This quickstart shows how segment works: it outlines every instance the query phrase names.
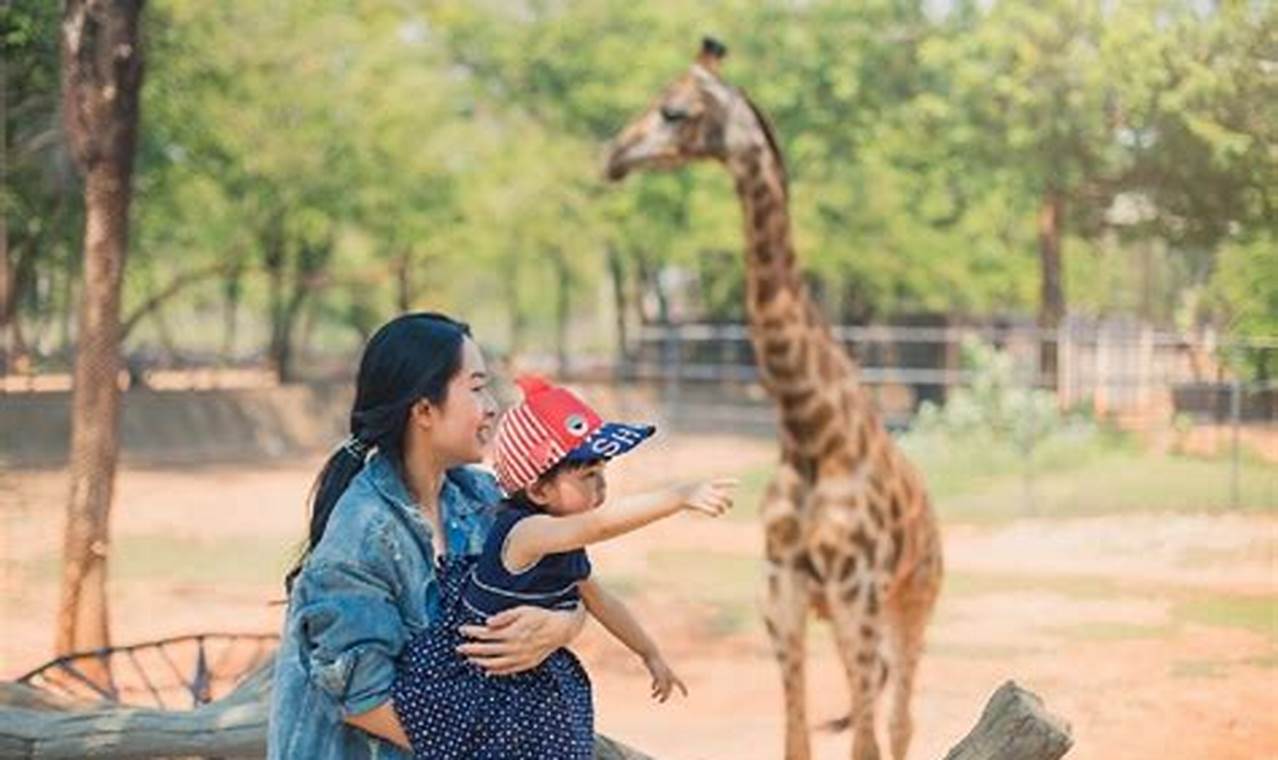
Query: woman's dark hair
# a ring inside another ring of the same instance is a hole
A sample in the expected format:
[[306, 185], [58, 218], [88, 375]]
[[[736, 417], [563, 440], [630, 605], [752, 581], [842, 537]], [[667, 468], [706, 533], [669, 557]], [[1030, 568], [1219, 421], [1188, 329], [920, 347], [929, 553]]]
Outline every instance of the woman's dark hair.
[[438, 406], [446, 402], [448, 385], [462, 366], [462, 344], [470, 332], [469, 326], [439, 313], [422, 312], [401, 315], [378, 329], [365, 346], [359, 366], [355, 397], [349, 423], [350, 436], [327, 460], [311, 491], [311, 513], [307, 543], [296, 563], [285, 577], [285, 589], [291, 593], [292, 586], [306, 559], [320, 542], [335, 504], [364, 464], [369, 451], [375, 448], [398, 466], [402, 466], [402, 442], [410, 408], [423, 398]]

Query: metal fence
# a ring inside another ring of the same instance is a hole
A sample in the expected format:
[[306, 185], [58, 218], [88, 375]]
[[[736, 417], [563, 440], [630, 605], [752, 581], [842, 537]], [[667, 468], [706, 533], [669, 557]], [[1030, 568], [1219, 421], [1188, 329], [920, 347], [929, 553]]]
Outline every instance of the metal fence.
[[[861, 380], [875, 398], [890, 428], [900, 431], [909, 428], [925, 400], [942, 406], [954, 390], [970, 383], [974, 377], [962, 360], [963, 341], [977, 338], [1012, 356], [1018, 383], [1054, 392], [1061, 410], [1087, 413], [1103, 424], [1144, 436], [1157, 445], [1207, 461], [1222, 482], [1220, 502], [1238, 506], [1245, 471], [1266, 473], [1259, 501], [1278, 502], [1278, 382], [1245, 371], [1263, 363], [1278, 370], [1278, 337], [1240, 341], [1223, 339], [1210, 332], [1176, 334], [1125, 321], [1094, 322], [1072, 319], [1053, 332], [1022, 325], [969, 327], [834, 326], [831, 333], [858, 362]], [[747, 326], [732, 324], [673, 324], [640, 330], [631, 358], [616, 369], [618, 376], [655, 387], [667, 420], [683, 428], [772, 433], [776, 427], [775, 409], [760, 386]], [[1044, 374], [1040, 360], [1044, 344], [1055, 349], [1055, 373]]]
[[[1228, 362], [1244, 356], [1271, 353], [1278, 370], [1278, 337], [1243, 341], [1223, 341], [1210, 332], [1191, 335], [1173, 334], [1127, 323], [1068, 323], [1058, 330], [1047, 331], [1032, 327], [965, 327], [835, 326], [831, 333], [859, 363], [861, 381], [874, 391], [888, 414], [898, 421], [908, 420], [924, 400], [943, 402], [949, 390], [971, 382], [971, 372], [962, 366], [961, 345], [968, 339], [982, 340], [1013, 356], [1024, 384], [1055, 391], [1062, 408], [1089, 407], [1097, 416], [1157, 420], [1185, 415], [1195, 420], [1218, 422], [1230, 419], [1273, 422], [1278, 413], [1278, 383], [1271, 379], [1244, 379]], [[672, 401], [707, 391], [726, 403], [747, 403], [758, 395], [747, 392], [759, 379], [747, 326], [733, 324], [673, 324], [642, 329], [631, 357], [617, 371], [624, 379], [660, 382]], [[1044, 344], [1055, 347], [1056, 373], [1042, 373], [1039, 358]]]
[[[1056, 332], [1021, 324], [972, 326], [834, 326], [831, 333], [858, 362], [861, 380], [876, 400], [890, 428], [909, 429], [924, 401], [943, 406], [956, 390], [972, 383], [973, 375], [962, 360], [964, 340], [976, 339], [992, 345], [1012, 358], [1018, 384], [1054, 392], [1060, 409], [1084, 412], [1108, 425], [1140, 433], [1164, 450], [1209, 461], [1213, 480], [1228, 472], [1229, 504], [1239, 503], [1240, 473], [1261, 473], [1263, 488], [1248, 490], [1266, 503], [1278, 501], [1278, 384], [1263, 373], [1237, 370], [1263, 366], [1278, 372], [1278, 336], [1244, 341], [1227, 340], [1207, 331], [1179, 335], [1126, 320], [1093, 321], [1071, 318]], [[570, 355], [569, 380], [598, 384], [591, 390], [601, 398], [614, 390], [625, 403], [659, 416], [672, 428], [699, 432], [775, 434], [776, 410], [760, 385], [748, 328], [739, 324], [671, 324], [638, 329], [622, 362], [603, 356]], [[273, 374], [262, 368], [224, 369], [197, 367], [179, 371], [155, 370], [145, 373], [146, 386], [154, 390], [192, 391], [270, 389], [276, 385]], [[0, 411], [23, 412], [69, 390], [70, 375], [45, 375], [0, 378]], [[545, 356], [539, 366], [521, 356], [520, 367], [555, 372], [555, 356]], [[1044, 345], [1054, 348], [1054, 372], [1043, 374], [1040, 360]], [[37, 410], [40, 422], [11, 425], [50, 431], [52, 417]], [[149, 395], [191, 409], [204, 407], [164, 394]], [[128, 373], [121, 373], [121, 387], [130, 386]], [[141, 411], [142, 396], [129, 402]], [[60, 442], [67, 438], [64, 432], [52, 436]], [[21, 445], [32, 446], [29, 433]]]

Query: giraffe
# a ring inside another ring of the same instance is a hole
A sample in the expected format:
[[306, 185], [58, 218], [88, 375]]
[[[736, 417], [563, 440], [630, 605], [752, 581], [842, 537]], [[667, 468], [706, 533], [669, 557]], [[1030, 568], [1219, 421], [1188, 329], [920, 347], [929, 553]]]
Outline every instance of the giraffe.
[[912, 733], [909, 705], [927, 624], [938, 595], [943, 572], [939, 531], [924, 481], [888, 434], [874, 402], [858, 379], [858, 367], [835, 339], [799, 275], [790, 230], [786, 168], [770, 123], [745, 94], [721, 80], [720, 65], [727, 48], [708, 38], [689, 70], [669, 85], [657, 101], [621, 131], [609, 146], [606, 175], [618, 182], [632, 170], [673, 169], [702, 158], [720, 161], [731, 174], [744, 216], [749, 331], [763, 386], [778, 408], [780, 460], [761, 502], [767, 575], [763, 616], [781, 672], [785, 698], [785, 758], [799, 760], [810, 757], [806, 696], [805, 643], [809, 611], [829, 621], [853, 699], [844, 723], [851, 728], [853, 760], [904, 759]]

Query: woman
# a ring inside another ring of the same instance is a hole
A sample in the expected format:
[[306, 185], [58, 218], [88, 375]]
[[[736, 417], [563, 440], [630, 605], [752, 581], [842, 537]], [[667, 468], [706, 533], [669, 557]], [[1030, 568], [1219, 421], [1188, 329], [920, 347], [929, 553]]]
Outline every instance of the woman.
[[[483, 358], [466, 325], [437, 313], [402, 315], [376, 331], [361, 359], [350, 425], [351, 437], [329, 458], [314, 487], [308, 546], [287, 578], [289, 605], [275, 669], [268, 739], [270, 760], [314, 760], [410, 757], [407, 739], [390, 702], [395, 660], [406, 642], [439, 614], [439, 590], [435, 578], [436, 560], [448, 553], [476, 553], [482, 548], [500, 492], [491, 474], [466, 466], [480, 461], [497, 417]], [[470, 640], [461, 651], [494, 676], [529, 670], [578, 634], [585, 612], [560, 612], [520, 606], [463, 631]]]

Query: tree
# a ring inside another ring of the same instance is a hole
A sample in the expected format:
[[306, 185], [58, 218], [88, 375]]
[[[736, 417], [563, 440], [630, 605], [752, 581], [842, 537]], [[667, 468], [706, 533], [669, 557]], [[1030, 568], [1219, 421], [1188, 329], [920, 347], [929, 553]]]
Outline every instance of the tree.
[[84, 239], [84, 282], [74, 374], [70, 465], [71, 483], [65, 536], [62, 588], [55, 643], [57, 654], [109, 645], [106, 591], [108, 527], [117, 458], [120, 400], [120, 296], [128, 244], [129, 212], [143, 63], [139, 34], [142, 0], [67, 0], [62, 14], [62, 85], [64, 126], [76, 163], [83, 173], [86, 216]]
[[[1179, 2], [1150, 0], [1131, 7], [1124, 6], [1115, 20], [1116, 33], [1105, 52], [1120, 93], [1121, 142], [1133, 158], [1122, 180], [1124, 190], [1140, 201], [1141, 215], [1125, 230], [1129, 239], [1165, 241], [1171, 264], [1188, 273], [1177, 305], [1188, 323], [1213, 322], [1235, 339], [1264, 338], [1278, 333], [1278, 157], [1272, 147], [1278, 143], [1278, 80], [1273, 74], [1278, 8], [1270, 4], [1228, 3], [1208, 9]], [[1278, 352], [1258, 347], [1222, 359], [1261, 380], [1268, 380], [1278, 368]]]
[[[0, 159], [0, 227], [0, 343], [3, 347], [3, 366], [23, 372], [33, 369], [32, 346], [40, 338], [36, 316], [43, 314], [59, 316], [70, 311], [70, 298], [58, 299], [70, 289], [70, 280], [79, 272], [78, 257], [69, 251], [83, 227], [81, 208], [83, 190], [73, 170], [60, 121], [58, 105], [58, 4], [36, 0], [16, 0], [0, 5], [0, 44], [3, 48], [1, 108], [3, 155]], [[37, 279], [58, 281], [58, 287], [37, 288]]]
[[[685, 69], [702, 33], [718, 32], [731, 49], [725, 74], [772, 117], [787, 160], [797, 243], [806, 275], [834, 320], [866, 321], [939, 313], [961, 320], [1035, 313], [1049, 327], [1062, 310], [1098, 313], [1134, 309], [1157, 321], [1194, 311], [1226, 250], [1273, 238], [1275, 86], [1272, 74], [1273, 4], [1138, 0], [1116, 4], [907, 1], [777, 3], [730, 0], [695, 7], [669, 0], [502, 4], [442, 0], [428, 4], [151, 0], [145, 20], [149, 73], [142, 104], [148, 127], [139, 137], [128, 267], [120, 300], [134, 325], [124, 349], [143, 350], [172, 326], [177, 352], [270, 357], [286, 378], [307, 335], [329, 354], [344, 352], [395, 309], [458, 309], [498, 343], [506, 328], [528, 349], [563, 348], [586, 333], [623, 357], [630, 326], [690, 305], [678, 318], [735, 319], [740, 313], [739, 211], [728, 177], [710, 166], [608, 188], [599, 178], [602, 143], [668, 79]], [[5, 212], [8, 268], [0, 267], [0, 320], [37, 363], [73, 334], [67, 315], [77, 299], [82, 202], [57, 121], [57, 10], [43, 0], [4, 3]], [[691, 302], [667, 291], [675, 267], [695, 297]], [[1141, 208], [1140, 221], [1114, 222], [1113, 208]], [[1226, 320], [1215, 299], [1196, 319]], [[606, 284], [612, 305], [585, 296]]]
[[[1278, 237], [1265, 235], [1247, 244], [1227, 244], [1220, 253], [1215, 272], [1207, 290], [1208, 306], [1215, 314], [1228, 334], [1237, 339], [1265, 341], [1278, 334]], [[1226, 359], [1245, 375], [1262, 383], [1271, 382], [1278, 373], [1278, 352], [1273, 345], [1262, 345], [1255, 347], [1247, 347]]]
[[1278, 139], [1278, 80], [1274, 76], [1275, 37], [1278, 33], [1278, 8], [1270, 4], [1225, 3], [1208, 10], [1176, 0], [1148, 0], [1118, 8], [1103, 53], [1119, 96], [1113, 108], [1120, 144], [1132, 158], [1121, 180], [1125, 190], [1143, 195], [1149, 209], [1133, 232], [1144, 237], [1162, 237], [1184, 251], [1212, 253], [1222, 240], [1245, 238], [1266, 231], [1278, 231], [1278, 163], [1271, 149]]
[[[1060, 1], [1043, 4], [995, 3], [986, 14], [973, 9], [957, 9], [946, 33], [928, 43], [923, 53], [947, 103], [931, 113], [938, 133], [944, 135], [955, 153], [968, 157], [964, 165], [986, 179], [992, 176], [1011, 186], [1025, 203], [1032, 203], [1039, 264], [1038, 326], [1044, 331], [1055, 331], [1067, 310], [1063, 244], [1068, 230], [1092, 231], [1113, 196], [1112, 179], [1118, 170], [1115, 152], [1112, 86], [1108, 85], [1101, 53], [1109, 28], [1101, 6]], [[1056, 378], [1056, 343], [1049, 334], [1041, 343], [1040, 376], [1051, 386]], [[943, 121], [947, 113], [957, 121]]]

